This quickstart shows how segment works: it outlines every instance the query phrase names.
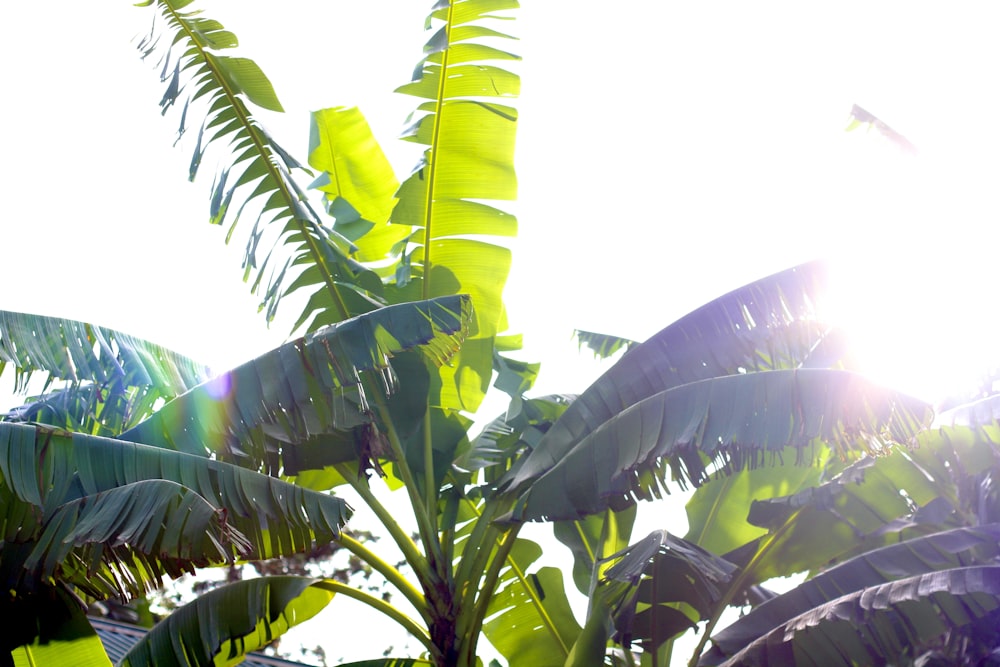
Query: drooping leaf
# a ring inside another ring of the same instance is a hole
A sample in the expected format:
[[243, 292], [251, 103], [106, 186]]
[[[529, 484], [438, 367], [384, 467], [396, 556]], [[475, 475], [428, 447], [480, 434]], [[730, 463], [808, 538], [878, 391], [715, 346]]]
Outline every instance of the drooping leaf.
[[252, 553], [252, 546], [226, 523], [226, 513], [194, 491], [170, 480], [144, 479], [63, 503], [45, 519], [45, 525], [30, 556], [24, 562], [24, 569], [31, 572], [37, 569], [42, 577], [51, 576], [72, 555], [84, 562], [113, 562], [118, 556], [115, 550], [125, 545], [144, 555], [165, 557], [197, 564], [232, 561], [235, 555], [246, 556]]
[[801, 367], [831, 330], [829, 326], [816, 321], [817, 302], [822, 298], [827, 280], [825, 264], [813, 263], [793, 268], [757, 281], [716, 299], [682, 318], [629, 352], [587, 389], [547, 435], [545, 441], [503, 485], [513, 491], [521, 490], [565, 457], [580, 440], [629, 407], [660, 392], [683, 384], [736, 373]]
[[72, 584], [95, 598], [138, 596], [161, 584], [162, 575], [177, 576], [198, 566], [227, 563], [240, 556], [259, 559], [304, 552], [336, 537], [352, 511], [342, 499], [306, 490], [265, 475], [214, 460], [123, 441], [69, 433], [40, 426], [0, 423], [0, 523], [5, 541], [0, 551], [0, 572], [7, 590], [31, 590], [51, 577]]
[[209, 368], [193, 360], [161, 346], [113, 329], [74, 320], [6, 311], [0, 311], [0, 371], [10, 363], [16, 374], [16, 388], [24, 388], [32, 373], [43, 372], [54, 378], [76, 384], [91, 383], [103, 386], [118, 385], [122, 387], [152, 387], [159, 391], [161, 397], [170, 397], [182, 393], [211, 376]]
[[338, 430], [348, 430], [372, 421], [360, 380], [360, 373], [375, 372], [382, 374], [384, 389], [392, 394], [398, 384], [390, 360], [392, 356], [409, 349], [420, 347], [431, 364], [442, 364], [448, 361], [462, 342], [471, 320], [471, 303], [467, 296], [457, 296], [387, 307], [323, 329], [283, 345], [197, 387], [164, 406], [156, 414], [122, 435], [123, 439], [204, 455], [214, 451], [274, 472], [280, 471], [278, 453], [284, 447]]
[[153, 667], [171, 665], [234, 665], [240, 663], [247, 653], [263, 648], [290, 628], [309, 619], [324, 608], [334, 596], [333, 591], [324, 586], [324, 580], [292, 576], [270, 576], [263, 578], [236, 582], [209, 592], [170, 614], [134, 645], [118, 664], [122, 667]]
[[154, 413], [161, 402], [174, 396], [172, 392], [166, 394], [154, 387], [126, 387], [116, 384], [105, 387], [95, 384], [76, 385], [70, 384], [59, 389], [50, 390], [41, 395], [29, 397], [26, 403], [12, 409], [3, 417], [4, 421], [41, 423], [68, 430], [106, 437], [115, 437]]
[[65, 591], [53, 586], [46, 586], [35, 593], [8, 598], [6, 593], [0, 599], [0, 618], [3, 618], [4, 628], [0, 635], [0, 663], [17, 666], [88, 667], [110, 667], [111, 663], [98, 636], [87, 620], [85, 611], [78, 601]]
[[717, 665], [769, 632], [796, 617], [846, 594], [858, 592], [899, 579], [937, 571], [986, 563], [995, 559], [1000, 552], [1000, 524], [982, 525], [939, 532], [872, 550], [844, 562], [803, 582], [791, 590], [755, 608], [712, 637], [713, 647], [699, 662], [704, 665]]
[[574, 335], [581, 350], [586, 347], [592, 351], [596, 358], [605, 359], [613, 356], [622, 349], [629, 350], [638, 345], [638, 341], [612, 335], [575, 329]]
[[920, 655], [946, 633], [976, 625], [981, 620], [989, 620], [988, 626], [995, 627], [995, 615], [1000, 605], [1000, 565], [957, 568], [922, 574], [870, 587], [839, 597], [795, 617], [755, 640], [722, 664], [728, 667], [750, 664], [817, 665], [826, 666], [897, 663]]
[[[780, 456], [788, 446], [795, 447], [806, 461], [803, 450], [823, 443], [844, 457], [864, 451], [885, 451], [893, 443], [908, 443], [930, 418], [930, 407], [910, 397], [883, 389], [848, 371], [804, 369], [761, 372], [715, 378], [687, 384], [645, 398], [583, 437], [573, 449], [557, 461], [522, 494], [509, 520], [572, 519], [608, 508], [620, 508], [638, 498], [658, 497], [666, 488], [667, 479], [698, 484], [707, 480], [709, 462], [725, 475], [766, 463], [768, 458]], [[545, 438], [526, 460], [525, 468], [545, 445]]]
[[627, 647], [634, 641], [650, 652], [709, 616], [720, 599], [736, 567], [723, 559], [660, 529], [651, 533], [644, 539], [609, 557], [614, 564], [606, 570], [600, 582], [602, 590], [598, 597], [609, 608], [615, 628], [615, 641]]

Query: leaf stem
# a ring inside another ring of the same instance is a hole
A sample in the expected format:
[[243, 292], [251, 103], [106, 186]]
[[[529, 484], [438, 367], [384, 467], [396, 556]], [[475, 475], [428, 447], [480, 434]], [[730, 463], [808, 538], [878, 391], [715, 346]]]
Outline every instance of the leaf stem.
[[798, 509], [791, 514], [782, 526], [766, 539], [748, 564], [746, 568], [742, 569], [726, 589], [723, 595], [714, 607], [713, 612], [689, 661], [689, 667], [697, 667], [698, 660], [721, 616], [738, 591], [742, 590], [744, 584], [754, 572], [756, 567], [771, 548], [775, 546], [777, 540], [782, 537], [791, 528], [802, 509]]
[[[429, 518], [433, 518], [434, 532], [437, 533], [437, 508], [438, 490], [435, 482], [433, 454], [433, 436], [431, 416], [431, 408], [429, 402], [425, 408], [423, 438], [424, 489], [426, 512]], [[444, 560], [442, 552], [442, 561]]]
[[[505, 564], [510, 566], [516, 578], [535, 608], [545, 628], [556, 640], [562, 649], [564, 659], [569, 653], [569, 649], [558, 631], [524, 572], [510, 555], [521, 526], [517, 524], [502, 532], [490, 524], [497, 511], [496, 505], [489, 505], [482, 514], [471, 500], [466, 499], [473, 513], [478, 515], [477, 524], [466, 546], [466, 554], [470, 548], [477, 548], [477, 557], [464, 578], [455, 578], [464, 589], [466, 600], [463, 600], [463, 610], [469, 608], [468, 601], [475, 600], [473, 615], [467, 625], [459, 625], [458, 632], [462, 636], [480, 632], [490, 602], [494, 597], [499, 575]], [[496, 543], [497, 539], [501, 540], [484, 571], [483, 567], [477, 564], [484, 553], [488, 559], [493, 548], [486, 549]], [[474, 542], [480, 525], [487, 525], [489, 529], [484, 531], [490, 539], [483, 539], [485, 535]], [[458, 573], [462, 574], [465, 561], [464, 557]], [[490, 535], [491, 530], [497, 535]]]
[[[432, 569], [440, 575], [440, 568], [445, 565], [435, 522], [431, 520], [410, 467], [407, 463], [405, 453], [391, 417], [391, 413], [381, 392], [377, 390], [373, 390], [368, 393], [374, 397], [376, 407], [383, 423], [393, 456], [393, 468], [399, 475], [407, 491], [417, 524], [419, 534]], [[429, 429], [430, 425], [425, 423], [425, 428]]]
[[373, 494], [366, 481], [358, 479], [356, 474], [343, 464], [338, 464], [334, 467], [348, 482], [375, 514], [398, 546], [408, 564], [413, 570], [422, 583], [430, 582], [430, 569], [427, 559], [421, 555], [413, 541], [402, 529], [396, 520], [380, 501]]
[[445, 47], [441, 52], [441, 59], [437, 93], [435, 101], [432, 136], [431, 136], [427, 169], [427, 187], [425, 199], [423, 244], [424, 252], [422, 293], [425, 300], [431, 296], [431, 269], [432, 265], [430, 245], [432, 238], [432, 222], [435, 199], [436, 175], [438, 158], [437, 149], [440, 139], [445, 90], [448, 74], [451, 31], [454, 11], [454, 0], [448, 2], [448, 12], [444, 22], [445, 38]]
[[437, 650], [426, 630], [415, 621], [404, 614], [390, 604], [379, 598], [340, 582], [324, 579], [313, 585], [319, 588], [323, 588], [355, 599], [373, 608], [398, 623], [420, 642], [433, 656]]
[[395, 586], [400, 592], [421, 615], [425, 621], [429, 621], [424, 595], [407, 579], [403, 576], [401, 572], [368, 549], [364, 544], [342, 532], [338, 540], [343, 547], [355, 555], [385, 577], [387, 581]]

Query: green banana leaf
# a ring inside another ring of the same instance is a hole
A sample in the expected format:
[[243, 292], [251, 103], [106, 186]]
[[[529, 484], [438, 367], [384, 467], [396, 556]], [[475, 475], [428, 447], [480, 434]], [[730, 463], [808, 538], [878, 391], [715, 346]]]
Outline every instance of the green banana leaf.
[[[334, 262], [328, 266], [312, 263], [308, 245], [300, 245], [297, 263], [306, 267], [287, 288], [285, 295], [301, 289], [309, 290], [311, 295], [293, 330], [308, 322], [307, 333], [344, 319], [344, 311], [356, 314], [384, 305], [382, 279], [395, 271], [391, 261], [398, 255], [397, 247], [410, 232], [401, 226], [387, 224], [394, 205], [398, 182], [388, 161], [374, 137], [364, 117], [357, 108], [336, 107], [312, 112], [310, 130], [309, 165], [321, 173], [309, 187], [324, 192], [327, 211], [336, 220], [332, 230], [350, 240], [356, 248], [348, 265], [353, 269], [353, 276], [344, 274], [344, 265]], [[329, 283], [331, 276], [338, 288], [331, 291]]]
[[721, 664], [727, 667], [750, 664], [819, 665], [830, 667], [864, 664], [897, 664], [901, 660], [912, 661], [929, 649], [938, 647], [942, 636], [956, 630], [971, 629], [974, 637], [979, 629], [995, 635], [997, 612], [1000, 607], [1000, 565], [955, 568], [917, 575], [862, 589], [831, 600], [789, 620], [754, 641]]
[[[209, 368], [162, 346], [113, 329], [74, 320], [4, 311], [0, 311], [0, 373], [9, 365], [15, 371], [15, 391], [26, 391], [32, 374], [43, 372], [47, 377], [43, 395], [30, 397], [25, 404], [8, 412], [4, 419], [11, 421], [31, 421], [112, 438], [152, 414], [160, 403], [170, 400], [212, 376]], [[51, 388], [56, 381], [61, 381], [55, 390]]]
[[543, 567], [530, 574], [529, 567], [541, 556], [542, 551], [538, 543], [518, 537], [508, 557], [509, 565], [501, 574], [495, 591], [490, 600], [483, 629], [484, 634], [512, 667], [561, 667], [580, 632], [580, 627], [574, 617], [565, 594], [565, 585], [561, 570], [551, 567]]
[[325, 607], [334, 597], [334, 592], [325, 586], [325, 580], [293, 576], [270, 576], [264, 578], [235, 582], [209, 592], [170, 614], [134, 645], [119, 663], [119, 667], [149, 667], [183, 665], [234, 665], [240, 663], [247, 653], [263, 648], [290, 628], [311, 618]]
[[335, 228], [356, 244], [358, 250], [355, 256], [360, 262], [380, 262], [388, 258], [394, 246], [404, 239], [409, 232], [404, 226], [388, 226], [388, 221], [396, 202], [395, 193], [399, 184], [389, 163], [360, 110], [356, 108], [334, 107], [311, 113], [309, 165], [322, 173], [310, 186], [324, 193], [328, 211], [338, 220]]
[[519, 458], [538, 443], [544, 434], [577, 396], [569, 394], [552, 394], [535, 398], [512, 401], [509, 409], [488, 423], [473, 441], [470, 448], [462, 453], [454, 462], [456, 468], [467, 471], [483, 471], [484, 482], [491, 485], [496, 483]]
[[575, 330], [574, 335], [581, 350], [585, 346], [594, 353], [595, 358], [604, 359], [610, 358], [623, 349], [627, 351], [641, 344], [637, 341], [617, 336], [581, 330]]
[[610, 564], [602, 561], [625, 549], [628, 545], [636, 515], [637, 508], [633, 505], [619, 512], [608, 511], [572, 521], [553, 521], [553, 531], [556, 538], [570, 549], [574, 559], [573, 578], [577, 588], [582, 594], [590, 596], [598, 580]]
[[1000, 524], [989, 524], [981, 526], [959, 528], [934, 533], [872, 550], [848, 560], [805, 581], [789, 591], [758, 606], [712, 637], [713, 647], [698, 663], [704, 665], [717, 665], [761, 637], [798, 616], [847, 594], [861, 591], [899, 579], [944, 570], [995, 562], [1000, 552]]
[[4, 628], [0, 635], [0, 663], [22, 667], [44, 666], [49, 667], [110, 667], [111, 663], [100, 639], [88, 621], [81, 603], [66, 591], [46, 584], [34, 593], [0, 598], [0, 618], [3, 618]]
[[163, 575], [176, 576], [200, 566], [230, 563], [237, 558], [261, 559], [303, 552], [336, 538], [352, 511], [341, 498], [310, 491], [233, 465], [155, 447], [61, 431], [42, 426], [0, 423], [0, 530], [0, 574], [7, 590], [32, 590], [49, 579], [65, 582], [96, 598], [140, 596], [162, 583]]
[[60, 389], [50, 390], [41, 395], [29, 397], [26, 403], [10, 410], [2, 417], [2, 421], [40, 423], [72, 431], [105, 437], [115, 437], [152, 415], [164, 400], [170, 400], [176, 396], [171, 393], [165, 397], [160, 390], [150, 387], [122, 388], [119, 384], [106, 387], [95, 384], [65, 386]]
[[[164, 406], [152, 416], [120, 436], [124, 439], [205, 456], [212, 452], [273, 474], [282, 472], [280, 453], [296, 444], [326, 434], [350, 430], [372, 422], [359, 374], [366, 372], [381, 373], [383, 388], [390, 394], [401, 384], [405, 386], [410, 378], [396, 376], [389, 358], [403, 351], [419, 347], [432, 365], [445, 364], [461, 345], [472, 317], [471, 301], [465, 296], [455, 296], [382, 308], [323, 329], [283, 345], [195, 388]], [[354, 443], [346, 435], [340, 441]], [[295, 465], [302, 467], [301, 456]]]
[[431, 404], [447, 409], [475, 410], [486, 392], [492, 371], [494, 336], [505, 327], [502, 291], [509, 271], [510, 251], [492, 241], [490, 237], [515, 235], [516, 217], [484, 202], [515, 199], [516, 187], [513, 158], [517, 111], [494, 100], [516, 97], [520, 89], [518, 76], [495, 65], [497, 61], [517, 60], [516, 56], [476, 41], [511, 38], [482, 24], [498, 17], [491, 12], [518, 7], [516, 2], [462, 0], [434, 9], [426, 24], [435, 29], [412, 81], [398, 90], [430, 101], [419, 105], [411, 127], [403, 133], [405, 139], [427, 146], [421, 163], [399, 188], [391, 222], [407, 230], [409, 242], [395, 270], [396, 282], [386, 288], [386, 297], [391, 303], [463, 292], [471, 295], [477, 311], [468, 342], [450, 367], [441, 369], [442, 379]]
[[[666, 479], [701, 484], [707, 480], [711, 462], [719, 473], [728, 474], [767, 463], [767, 458], [780, 456], [788, 446], [796, 447], [799, 460], [806, 458], [805, 450], [823, 442], [843, 457], [866, 451], [886, 451], [894, 443], [908, 443], [930, 418], [930, 407], [914, 399], [879, 387], [855, 374], [840, 370], [799, 369], [726, 376], [692, 383], [664, 391], [636, 403], [584, 437], [570, 452], [551, 464], [548, 472], [536, 479], [520, 497], [507, 520], [574, 519], [608, 508], [619, 509], [639, 498], [657, 497], [667, 490]], [[525, 467], [545, 446], [545, 438], [525, 462]]]
[[[926, 431], [920, 434], [920, 446], [910, 451], [897, 451], [886, 457], [861, 459], [818, 487], [805, 489], [789, 496], [758, 500], [750, 504], [747, 523], [768, 530], [765, 535], [727, 554], [726, 558], [745, 568], [741, 576], [741, 584], [748, 585], [777, 577], [816, 570], [895, 541], [954, 527], [968, 511], [963, 509], [957, 488], [962, 484], [954, 471], [970, 476], [980, 473], [988, 463], [982, 456], [956, 452], [949, 441], [937, 436], [930, 440]], [[989, 449], [989, 444], [982, 443], [979, 449]]]
[[433, 663], [427, 660], [422, 659], [402, 658], [379, 658], [381, 659], [366, 660], [348, 663], [341, 663], [339, 667], [432, 667]]
[[[290, 173], [303, 167], [276, 142], [252, 114], [246, 102], [271, 111], [283, 111], [270, 81], [255, 62], [247, 58], [218, 55], [218, 51], [237, 47], [237, 37], [216, 20], [205, 17], [200, 10], [185, 10], [193, 0], [150, 0], [143, 5], [154, 5], [165, 24], [166, 39], [154, 29], [137, 45], [144, 57], [160, 50], [164, 80], [173, 68], [161, 104], [164, 113], [180, 99], [185, 99], [178, 135], [183, 135], [192, 105], [206, 107], [206, 116], [200, 128], [188, 176], [193, 181], [207, 149], [213, 143], [226, 144], [231, 156], [229, 164], [217, 173], [210, 193], [210, 223], [222, 225], [231, 217], [228, 241], [248, 205], [256, 214], [256, 221], [249, 234], [244, 261], [244, 280], [256, 274], [252, 283], [253, 293], [262, 293], [262, 307], [270, 321], [287, 289], [286, 280], [296, 279], [302, 264], [319, 267], [337, 280], [326, 284], [333, 298], [345, 304], [343, 292], [354, 293], [368, 272], [349, 258], [355, 248], [347, 238], [324, 224]], [[371, 308], [344, 308], [338, 317], [342, 320]], [[262, 261], [258, 259], [258, 249], [263, 245], [272, 245]], [[286, 247], [292, 249], [292, 257], [284, 257]]]
[[731, 563], [663, 530], [658, 530], [609, 558], [613, 565], [607, 569], [600, 581], [601, 592], [595, 597], [606, 605], [613, 619], [616, 642], [628, 648], [633, 641], [639, 643], [646, 652], [654, 652], [665, 643], [710, 616], [723, 594], [736, 569]]
[[583, 439], [627, 408], [662, 391], [685, 384], [724, 375], [807, 366], [811, 355], [821, 353], [824, 358], [821, 367], [831, 367], [830, 358], [840, 356], [824, 348], [823, 343], [829, 337], [830, 327], [816, 320], [816, 304], [822, 297], [827, 279], [827, 266], [817, 262], [796, 267], [754, 282], [716, 299], [680, 319], [630, 351], [588, 388], [547, 434], [544, 440], [519, 469], [505, 480], [501, 487], [514, 492], [522, 491], [564, 457]]
[[739, 474], [717, 478], [697, 488], [685, 505], [689, 528], [685, 539], [716, 554], [726, 554], [766, 534], [766, 529], [747, 522], [747, 515], [752, 501], [789, 496], [819, 484], [833, 452], [825, 448], [816, 449], [812, 465], [803, 465], [797, 461], [797, 452], [789, 446], [780, 456], [775, 464], [744, 470]]
[[157, 389], [162, 397], [170, 397], [184, 392], [211, 376], [210, 368], [189, 358], [156, 344], [113, 329], [74, 320], [0, 310], [0, 372], [10, 365], [16, 373], [16, 390], [22, 390], [33, 373], [47, 373], [51, 378], [76, 384], [91, 383], [103, 386], [118, 385], [124, 387], [151, 387]]

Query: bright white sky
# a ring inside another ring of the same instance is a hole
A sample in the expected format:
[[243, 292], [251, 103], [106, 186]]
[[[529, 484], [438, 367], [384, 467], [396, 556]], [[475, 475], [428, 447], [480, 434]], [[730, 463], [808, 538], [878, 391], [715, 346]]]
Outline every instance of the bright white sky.
[[[994, 253], [999, 246], [997, 185], [1000, 174], [1000, 99], [994, 84], [1000, 71], [1000, 14], [990, 2], [686, 3], [639, 0], [617, 6], [591, 0], [563, 3], [526, 0], [512, 31], [523, 39], [510, 47], [525, 57], [517, 163], [522, 197], [516, 206], [521, 226], [507, 298], [514, 328], [527, 334], [528, 358], [544, 360], [541, 391], [580, 391], [595, 371], [569, 340], [574, 327], [643, 339], [691, 309], [755, 278], [822, 255], [839, 262], [847, 276], [842, 309], [876, 378], [932, 401], [966, 384], [988, 363], [997, 363]], [[267, 330], [239, 276], [242, 244], [224, 249], [224, 230], [207, 226], [210, 159], [194, 186], [185, 181], [195, 131], [172, 150], [177, 113], [160, 118], [156, 104], [163, 92], [151, 64], [140, 63], [129, 39], [147, 29], [151, 12], [122, 3], [17, 3], [4, 10], [7, 29], [0, 51], [5, 66], [5, 206], [8, 239], [0, 272], [0, 307], [98, 322], [148, 337], [223, 369], [256, 355], [284, 340], [290, 319]], [[305, 158], [309, 109], [358, 103], [402, 176], [416, 160], [412, 147], [394, 140], [416, 100], [390, 92], [409, 78], [426, 36], [420, 32], [430, 1], [345, 2], [286, 0], [279, 5], [216, 0], [200, 4], [241, 38], [242, 50], [268, 73], [288, 114], [261, 114], [264, 123], [293, 154]], [[843, 132], [856, 102], [916, 144], [919, 155], [904, 154], [875, 132]]]
[[[521, 231], [508, 296], [514, 327], [526, 333], [531, 358], [546, 360], [543, 390], [578, 391], [583, 381], [571, 381], [581, 360], [568, 338], [577, 327], [643, 339], [688, 310], [751, 279], [820, 255], [842, 260], [861, 286], [846, 316], [868, 325], [861, 338], [879, 379], [933, 400], [958, 381], [941, 374], [974, 375], [992, 354], [991, 256], [996, 245], [999, 98], [990, 84], [1000, 66], [997, 14], [989, 3], [829, 3], [821, 8], [793, 3], [668, 3], [640, 0], [612, 13], [606, 3], [583, 0], [570, 5], [527, 1], [513, 30], [523, 38], [512, 48], [524, 56], [518, 159]], [[223, 368], [269, 348], [287, 334], [287, 323], [266, 331], [239, 276], [240, 243], [225, 251], [222, 230], [206, 225], [211, 161], [193, 186], [184, 181], [194, 133], [172, 150], [176, 113], [160, 119], [156, 103], [163, 91], [151, 66], [139, 62], [129, 40], [148, 26], [150, 11], [112, 3], [99, 12], [81, 3], [18, 3], [7, 10], [11, 31], [0, 46], [6, 67], [8, 98], [0, 114], [8, 130], [6, 178], [10, 239], [0, 275], [7, 287], [0, 307], [97, 321], [147, 336]], [[261, 117], [291, 152], [305, 156], [310, 108], [360, 104], [401, 175], [415, 163], [412, 147], [394, 140], [415, 100], [390, 92], [409, 77], [425, 36], [420, 32], [427, 2], [354, 3], [289, 0], [275, 7], [218, 0], [202, 5], [240, 36], [243, 54], [256, 59], [270, 76], [288, 113]], [[842, 131], [856, 102], [917, 144], [917, 158], [901, 153], [875, 133]]]

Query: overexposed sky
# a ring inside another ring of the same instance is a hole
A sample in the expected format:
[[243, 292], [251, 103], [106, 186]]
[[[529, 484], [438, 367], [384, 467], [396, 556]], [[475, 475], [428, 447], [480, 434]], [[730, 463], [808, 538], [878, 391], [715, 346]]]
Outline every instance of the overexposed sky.
[[[934, 399], [932, 344], [951, 357], [989, 343], [988, 287], [995, 237], [999, 101], [991, 86], [1000, 63], [997, 14], [988, 3], [839, 3], [808, 7], [799, 3], [629, 3], [626, 10], [587, 0], [570, 4], [526, 1], [512, 30], [523, 39], [510, 47], [525, 57], [517, 158], [522, 197], [516, 206], [521, 225], [508, 297], [514, 327], [526, 333], [530, 356], [550, 361], [545, 390], [580, 390], [560, 383], [581, 362], [568, 338], [574, 327], [644, 338], [702, 302], [752, 279], [820, 255], [842, 260], [865, 284], [857, 310], [890, 349], [872, 356], [912, 377], [884, 379]], [[239, 277], [240, 243], [223, 248], [223, 230], [206, 225], [211, 159], [193, 186], [185, 178], [195, 132], [171, 149], [178, 114], [160, 118], [156, 104], [162, 91], [152, 64], [140, 63], [129, 40], [147, 28], [151, 12], [122, 3], [97, 10], [73, 2], [51, 7], [19, 2], [8, 22], [19, 27], [2, 42], [8, 93], [0, 117], [7, 129], [6, 210], [9, 239], [0, 277], [6, 287], [1, 307], [86, 319], [136, 332], [224, 368], [272, 346], [287, 334], [287, 322], [266, 332]], [[360, 104], [402, 176], [415, 162], [414, 147], [394, 140], [415, 100], [390, 91], [407, 80], [419, 56], [425, 7], [419, 2], [355, 3], [288, 0], [277, 10], [272, 6], [217, 0], [200, 4], [241, 38], [240, 54], [256, 59], [271, 79], [288, 113], [261, 113], [262, 121], [292, 153], [305, 157], [310, 108]], [[917, 157], [901, 153], [875, 133], [843, 132], [855, 102], [881, 118], [919, 147]], [[919, 358], [887, 361], [887, 354]]]

